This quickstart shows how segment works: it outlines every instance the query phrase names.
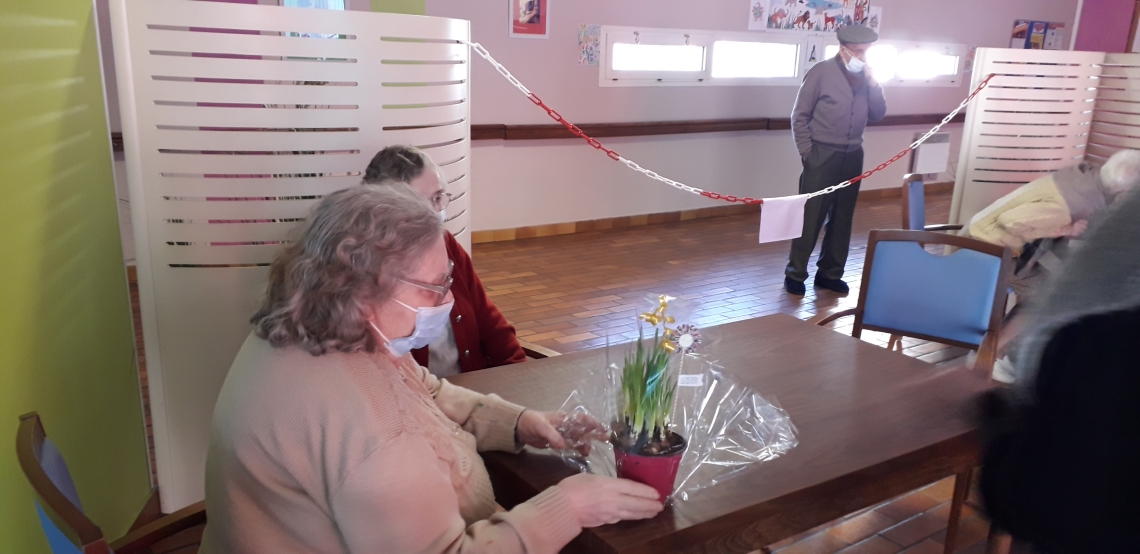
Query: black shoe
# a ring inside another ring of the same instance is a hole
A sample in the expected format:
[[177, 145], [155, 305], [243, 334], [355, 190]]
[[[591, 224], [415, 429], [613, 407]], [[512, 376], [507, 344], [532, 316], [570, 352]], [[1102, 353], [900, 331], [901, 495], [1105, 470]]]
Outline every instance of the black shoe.
[[839, 293], [844, 294], [849, 293], [849, 285], [841, 279], [828, 279], [817, 276], [814, 281], [814, 285], [817, 287], [824, 288]]
[[799, 296], [803, 296], [806, 292], [806, 288], [803, 282], [794, 280], [786, 276], [784, 284], [786, 291], [790, 294]]

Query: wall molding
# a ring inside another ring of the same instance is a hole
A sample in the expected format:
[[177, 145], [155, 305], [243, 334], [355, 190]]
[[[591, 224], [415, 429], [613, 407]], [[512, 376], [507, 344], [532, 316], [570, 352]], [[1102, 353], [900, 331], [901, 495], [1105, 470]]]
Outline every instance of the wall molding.
[[[767, 130], [791, 130], [790, 118], [739, 118], [734, 119], [685, 120], [671, 121], [583, 124], [578, 126], [585, 133], [596, 138], [648, 136]], [[525, 125], [489, 124], [472, 124], [471, 129], [471, 140], [526, 140], [571, 139], [576, 137], [560, 124]], [[936, 125], [945, 116], [934, 114], [887, 115], [883, 120], [868, 125], [872, 127], [920, 125]], [[123, 149], [122, 132], [111, 132], [112, 150], [120, 153]], [[963, 123], [965, 115], [961, 113], [950, 122]]]
[[[732, 119], [687, 120], [672, 121], [582, 124], [578, 127], [585, 133], [595, 138], [666, 135], [763, 130], [791, 130], [791, 120], [787, 118], [738, 118]], [[471, 140], [522, 140], [571, 139], [576, 137], [561, 124], [519, 125], [495, 124], [476, 124], [471, 126]], [[920, 125], [934, 125], [942, 121], [944, 115], [932, 114], [905, 114], [901, 115], [889, 115], [879, 122], [868, 124], [872, 127]], [[964, 122], [965, 114], [960, 114], [950, 121], [955, 124]]]
[[[637, 215], [603, 219], [484, 231], [473, 231], [472, 236], [472, 244], [507, 241], [548, 236], [583, 233], [610, 229], [667, 223], [761, 212], [761, 205], [732, 204], [689, 210]], [[901, 198], [902, 187], [891, 187], [878, 189], [860, 190], [859, 201], [865, 201], [895, 198]], [[947, 194], [953, 191], [954, 182], [935, 182], [926, 184], [926, 193], [931, 194]]]

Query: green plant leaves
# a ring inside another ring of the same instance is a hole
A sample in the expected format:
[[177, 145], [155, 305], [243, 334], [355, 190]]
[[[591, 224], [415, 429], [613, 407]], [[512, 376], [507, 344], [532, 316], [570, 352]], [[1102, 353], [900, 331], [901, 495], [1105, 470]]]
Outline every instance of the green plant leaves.
[[640, 332], [636, 348], [627, 354], [624, 361], [622, 376], [622, 397], [623, 415], [630, 428], [630, 434], [639, 445], [651, 440], [660, 441], [665, 436], [676, 390], [676, 380], [670, 370], [671, 353], [666, 349], [659, 331], [655, 330], [651, 345], [647, 350]]

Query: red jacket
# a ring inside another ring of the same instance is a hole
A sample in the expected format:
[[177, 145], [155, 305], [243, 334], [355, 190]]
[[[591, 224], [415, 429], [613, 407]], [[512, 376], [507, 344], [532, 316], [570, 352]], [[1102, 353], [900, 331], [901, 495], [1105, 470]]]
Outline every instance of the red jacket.
[[[458, 351], [461, 371], [467, 372], [525, 361], [526, 357], [516, 337], [514, 328], [486, 295], [484, 288], [476, 274], [470, 257], [450, 232], [445, 232], [445, 243], [449, 258], [454, 263], [452, 292], [455, 302], [450, 316]], [[428, 367], [429, 347], [412, 350], [413, 358], [423, 367]]]

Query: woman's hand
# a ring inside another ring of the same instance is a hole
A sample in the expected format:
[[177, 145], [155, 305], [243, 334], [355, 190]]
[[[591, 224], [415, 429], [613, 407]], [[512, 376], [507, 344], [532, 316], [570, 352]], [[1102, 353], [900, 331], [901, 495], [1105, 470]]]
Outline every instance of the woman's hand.
[[557, 485], [569, 499], [572, 509], [581, 527], [586, 528], [615, 523], [625, 520], [647, 519], [656, 515], [663, 509], [656, 490], [648, 486], [628, 480], [600, 476], [589, 474], [579, 474], [564, 479]]
[[606, 440], [605, 428], [591, 416], [582, 413], [568, 414], [557, 412], [541, 412], [527, 409], [523, 412], [518, 421], [516, 431], [519, 442], [537, 448], [552, 448], [557, 450], [574, 449], [584, 456], [590, 453], [590, 441], [594, 439]]

